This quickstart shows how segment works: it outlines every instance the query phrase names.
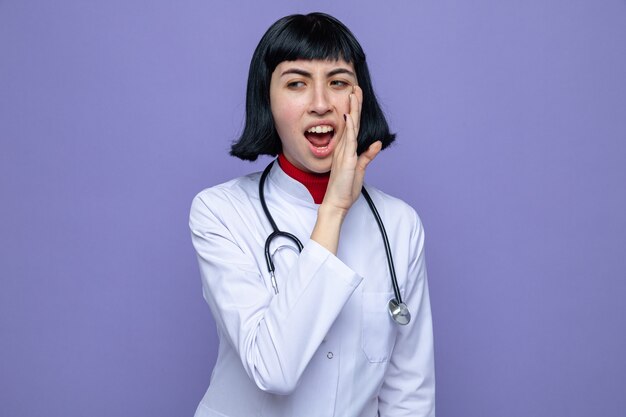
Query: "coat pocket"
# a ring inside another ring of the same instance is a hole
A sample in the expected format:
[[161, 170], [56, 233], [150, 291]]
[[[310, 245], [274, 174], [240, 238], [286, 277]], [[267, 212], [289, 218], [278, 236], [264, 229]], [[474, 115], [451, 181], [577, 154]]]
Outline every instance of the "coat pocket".
[[380, 363], [388, 361], [394, 346], [397, 330], [390, 316], [387, 306], [389, 301], [393, 296], [393, 292], [362, 292], [362, 309], [363, 313], [362, 324], [362, 334], [361, 347], [366, 357], [370, 363]]

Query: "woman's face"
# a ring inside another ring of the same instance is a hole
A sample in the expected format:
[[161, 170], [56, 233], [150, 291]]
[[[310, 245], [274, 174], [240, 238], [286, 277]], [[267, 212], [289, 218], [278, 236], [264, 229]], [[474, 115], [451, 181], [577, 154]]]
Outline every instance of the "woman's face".
[[342, 136], [345, 125], [344, 114], [349, 113], [349, 95], [358, 83], [353, 65], [342, 60], [333, 61], [323, 60], [297, 60], [281, 62], [272, 73], [270, 85], [270, 99], [271, 109], [276, 129], [281, 140], [284, 155], [294, 165], [305, 172], [322, 173], [327, 172], [331, 169], [332, 155], [338, 140]]

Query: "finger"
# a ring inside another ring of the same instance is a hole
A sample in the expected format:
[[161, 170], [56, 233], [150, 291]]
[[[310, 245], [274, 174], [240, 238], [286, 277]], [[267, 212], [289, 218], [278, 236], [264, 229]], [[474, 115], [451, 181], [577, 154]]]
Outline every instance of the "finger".
[[353, 120], [352, 129], [355, 135], [358, 135], [358, 100], [355, 94], [351, 93], [349, 96], [350, 105], [350, 109], [349, 114]]
[[[337, 136], [337, 144], [335, 145], [335, 149], [332, 155], [331, 172], [335, 172], [337, 168], [339, 168], [342, 164], [343, 157], [345, 153], [345, 148], [347, 140], [346, 137], [348, 129], [347, 126], [347, 120], [345, 120], [345, 124], [343, 130], [341, 134]], [[346, 118], [344, 115], [344, 119]]]
[[353, 92], [351, 95], [350, 108], [350, 112], [352, 115], [355, 123], [357, 134], [360, 128], [361, 117], [363, 96], [363, 90], [357, 85], [353, 85]]
[[382, 142], [379, 140], [370, 145], [367, 150], [362, 153], [359, 157], [357, 162], [359, 170], [364, 172], [367, 167], [372, 160], [378, 155], [382, 148]]
[[346, 139], [345, 141], [345, 130], [344, 133], [338, 138], [336, 146], [334, 151], [332, 155], [332, 164], [331, 169], [335, 168], [337, 167], [342, 156], [344, 152]]
[[368, 149], [360, 155], [357, 164], [357, 168], [355, 173], [354, 186], [353, 193], [359, 193], [363, 183], [366, 170], [367, 166], [369, 165], [382, 149], [382, 141], [377, 141], [370, 145]]
[[356, 131], [354, 122], [351, 114], [345, 114], [346, 122], [346, 127], [344, 133], [344, 139], [345, 143], [344, 154], [349, 157], [350, 156], [356, 156], [357, 144], [357, 136], [358, 132]]

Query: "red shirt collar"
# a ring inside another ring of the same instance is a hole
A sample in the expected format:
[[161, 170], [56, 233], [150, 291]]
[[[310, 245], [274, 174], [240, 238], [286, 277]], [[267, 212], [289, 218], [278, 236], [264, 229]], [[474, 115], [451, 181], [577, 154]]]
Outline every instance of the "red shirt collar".
[[305, 172], [296, 167], [281, 153], [278, 157], [278, 161], [280, 166], [287, 175], [304, 185], [308, 190], [316, 204], [321, 204], [322, 202], [329, 182], [330, 172], [319, 174]]

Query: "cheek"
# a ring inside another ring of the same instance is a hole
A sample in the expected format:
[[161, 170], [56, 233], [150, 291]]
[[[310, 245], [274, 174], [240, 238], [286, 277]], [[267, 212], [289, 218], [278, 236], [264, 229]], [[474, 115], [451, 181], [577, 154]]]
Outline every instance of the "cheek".
[[300, 128], [301, 111], [297, 103], [291, 102], [287, 103], [277, 102], [271, 108], [275, 125], [278, 132], [288, 132], [301, 129]]
[[339, 114], [342, 115], [350, 112], [350, 102], [349, 98], [350, 92], [341, 92], [343, 93], [338, 93], [335, 97], [335, 106], [334, 106]]
[[282, 108], [276, 108], [272, 110], [274, 122], [276, 129], [281, 137], [286, 134], [294, 130], [294, 124], [295, 118], [289, 108], [280, 109]]

